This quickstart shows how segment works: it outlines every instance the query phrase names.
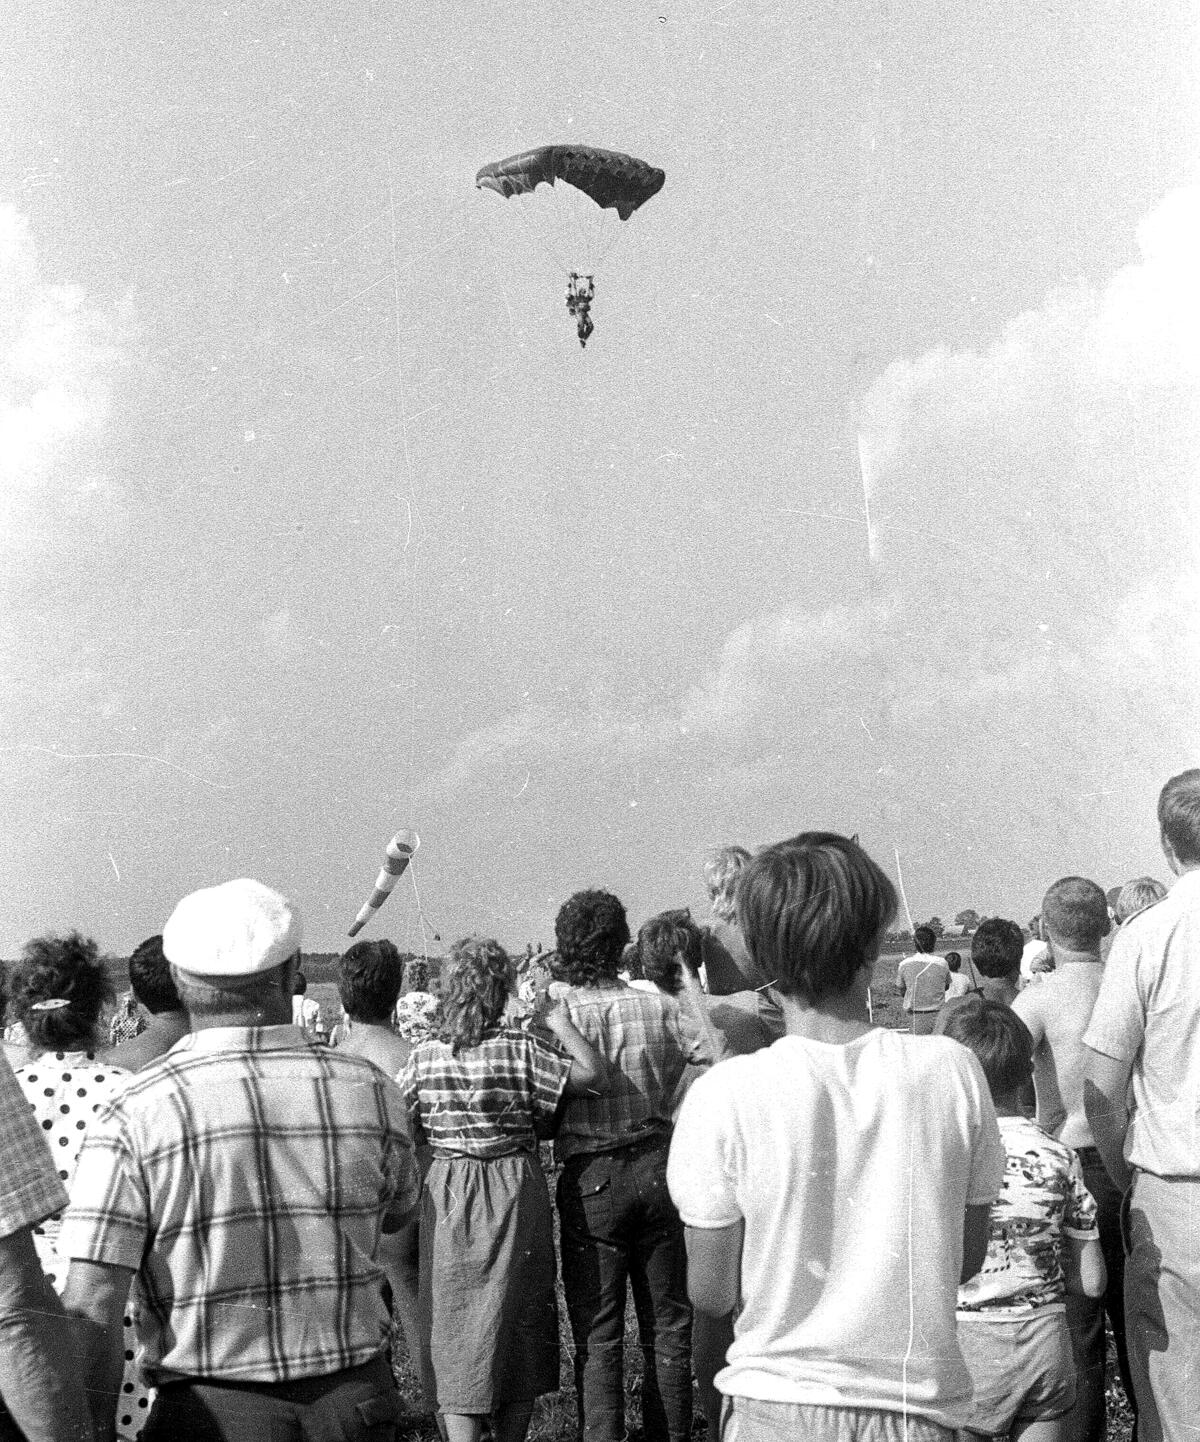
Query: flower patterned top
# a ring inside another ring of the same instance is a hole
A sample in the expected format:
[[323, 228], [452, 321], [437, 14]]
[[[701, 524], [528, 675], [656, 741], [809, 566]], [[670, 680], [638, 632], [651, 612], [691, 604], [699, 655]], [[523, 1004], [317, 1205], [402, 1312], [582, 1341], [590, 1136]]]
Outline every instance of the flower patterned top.
[[1054, 1138], [1034, 1120], [1012, 1115], [997, 1118], [1006, 1152], [1006, 1171], [1001, 1191], [991, 1210], [987, 1253], [980, 1272], [959, 1288], [958, 1319], [1028, 1316], [1031, 1312], [1065, 1309], [1065, 1279], [1062, 1264], [1062, 1239], [1067, 1236], [1087, 1240], [1098, 1238], [1095, 1203], [1085, 1184], [1077, 1153]]

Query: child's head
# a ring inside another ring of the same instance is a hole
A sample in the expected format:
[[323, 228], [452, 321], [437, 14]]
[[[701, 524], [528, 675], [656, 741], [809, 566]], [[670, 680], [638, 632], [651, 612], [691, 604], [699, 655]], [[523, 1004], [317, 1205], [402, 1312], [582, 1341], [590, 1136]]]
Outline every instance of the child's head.
[[1095, 952], [1110, 928], [1107, 898], [1102, 888], [1094, 882], [1080, 877], [1065, 877], [1053, 884], [1043, 900], [1041, 914], [1044, 932], [1050, 941], [1069, 951], [1080, 952]]
[[779, 990], [811, 1005], [848, 991], [862, 967], [875, 959], [883, 932], [895, 918], [898, 898], [889, 878], [856, 842], [834, 833], [809, 832], [761, 850], [742, 870], [737, 889], [737, 915], [748, 949], [758, 968]]
[[971, 958], [975, 969], [983, 976], [992, 980], [1013, 979], [1018, 976], [1025, 942], [1022, 930], [1016, 922], [999, 918], [991, 918], [980, 923], [972, 937]]
[[944, 1034], [973, 1051], [981, 1065], [994, 1101], [1011, 1100], [1028, 1081], [1032, 1071], [1033, 1040], [1027, 1026], [1013, 1010], [1002, 1003], [974, 994], [965, 998], [950, 1011], [944, 1026]]
[[961, 965], [961, 956], [959, 952], [955, 951], [946, 952], [944, 959], [948, 968], [951, 973], [959, 973]]

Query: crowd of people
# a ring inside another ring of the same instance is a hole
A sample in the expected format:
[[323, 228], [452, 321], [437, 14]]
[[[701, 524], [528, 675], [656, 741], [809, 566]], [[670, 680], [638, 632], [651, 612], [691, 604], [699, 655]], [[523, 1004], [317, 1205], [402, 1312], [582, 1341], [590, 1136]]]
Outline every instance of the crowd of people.
[[[1157, 814], [1172, 890], [1141, 877], [1114, 899], [1083, 876], [1055, 880], [1042, 901], [1038, 958], [1015, 921], [987, 919], [953, 968], [921, 927], [897, 973], [904, 1025], [875, 1025], [870, 986], [898, 896], [857, 838], [809, 831], [756, 851], [727, 847], [706, 868], [714, 917], [701, 926], [683, 909], [656, 914], [632, 937], [623, 903], [604, 889], [577, 891], [557, 912], [554, 952], [518, 963], [494, 940], [474, 936], [452, 946], [437, 981], [401, 1006], [405, 962], [388, 940], [356, 942], [338, 961], [341, 1019], [330, 1037], [301, 977], [301, 912], [290, 898], [246, 878], [188, 894], [128, 964], [135, 1006], [119, 1005], [97, 944], [77, 933], [32, 940], [8, 976], [0, 1109], [0, 1439], [59, 1442], [139, 1436], [147, 1442], [353, 1442], [394, 1437], [402, 1417], [392, 1364], [406, 1352], [447, 1442], [524, 1442], [537, 1398], [561, 1386], [556, 1278], [565, 1297], [582, 1442], [624, 1442], [626, 1302], [631, 1293], [642, 1355], [641, 1422], [645, 1442], [685, 1442], [697, 1389], [710, 1434], [731, 1442], [810, 1436], [877, 1442], [943, 1442], [947, 1435], [1068, 1442], [1105, 1436], [1105, 1316], [1142, 1442], [1184, 1438], [1200, 1415], [1200, 773], [1193, 769], [1163, 787]], [[557, 1181], [553, 1205], [539, 1149], [552, 1141]]]

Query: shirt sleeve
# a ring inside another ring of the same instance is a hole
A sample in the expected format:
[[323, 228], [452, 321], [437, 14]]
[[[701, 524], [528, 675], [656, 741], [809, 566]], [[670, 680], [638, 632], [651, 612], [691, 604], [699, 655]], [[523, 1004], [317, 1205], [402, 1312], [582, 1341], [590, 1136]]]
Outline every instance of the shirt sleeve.
[[385, 1136], [384, 1160], [385, 1194], [382, 1200], [386, 1211], [397, 1213], [406, 1212], [416, 1205], [420, 1194], [420, 1182], [415, 1161], [413, 1144], [406, 1122], [403, 1105], [398, 1098], [392, 1101], [397, 1089], [391, 1081], [380, 1084], [385, 1087], [384, 1106], [391, 1124]]
[[1064, 1234], [1086, 1240], [1096, 1239], [1099, 1235], [1096, 1203], [1084, 1180], [1081, 1162], [1077, 1154], [1072, 1151], [1068, 1175], [1068, 1189], [1062, 1224]]
[[0, 1053], [0, 1237], [7, 1237], [61, 1210], [67, 1204], [67, 1193], [57, 1173], [41, 1128], [37, 1125], [23, 1091], [5, 1057]]
[[130, 1145], [118, 1104], [113, 1100], [96, 1114], [86, 1133], [71, 1183], [71, 1200], [62, 1222], [57, 1249], [62, 1257], [111, 1264], [137, 1270], [141, 1264], [150, 1235], [150, 1210], [142, 1175]]
[[1099, 993], [1083, 1038], [1084, 1045], [1094, 1051], [1120, 1061], [1132, 1061], [1141, 1049], [1145, 1032], [1145, 1006], [1138, 987], [1137, 966], [1140, 953], [1136, 938], [1128, 932], [1118, 932], [1103, 971]]
[[730, 1163], [733, 1119], [724, 1082], [725, 1076], [736, 1063], [727, 1063], [697, 1079], [684, 1099], [673, 1132], [667, 1167], [668, 1190], [685, 1225], [697, 1228], [718, 1229], [735, 1224], [743, 1215], [736, 1198], [735, 1180]]

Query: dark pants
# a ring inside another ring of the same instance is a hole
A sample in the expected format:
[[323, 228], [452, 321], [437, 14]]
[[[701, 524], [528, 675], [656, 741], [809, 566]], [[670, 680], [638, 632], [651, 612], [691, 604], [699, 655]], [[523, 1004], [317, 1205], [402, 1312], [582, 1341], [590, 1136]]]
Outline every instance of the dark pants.
[[691, 1310], [686, 1295], [686, 1256], [682, 1223], [670, 1199], [665, 1176], [669, 1139], [665, 1136], [612, 1152], [572, 1157], [565, 1165], [556, 1189], [561, 1226], [563, 1284], [575, 1348], [574, 1364], [581, 1434], [585, 1442], [623, 1442], [625, 1435], [623, 1380], [623, 1344], [627, 1280], [632, 1289], [644, 1362], [642, 1405], [645, 1442], [686, 1442], [692, 1426], [692, 1387], [690, 1357]]
[[161, 1385], [142, 1437], [142, 1442], [393, 1442], [401, 1410], [387, 1360], [382, 1356], [369, 1363], [337, 1373], [282, 1384], [178, 1382]]
[[1125, 1256], [1121, 1224], [1121, 1194], [1111, 1180], [1095, 1147], [1078, 1148], [1086, 1185], [1096, 1203], [1100, 1243], [1108, 1275], [1103, 1298], [1068, 1296], [1065, 1303], [1077, 1374], [1077, 1401], [1066, 1428], [1067, 1442], [1103, 1442], [1106, 1433], [1105, 1370], [1106, 1355], [1105, 1324], [1106, 1314], [1114, 1336], [1121, 1380], [1135, 1418], [1132, 1442], [1136, 1442], [1136, 1406], [1129, 1368], [1124, 1307]]

